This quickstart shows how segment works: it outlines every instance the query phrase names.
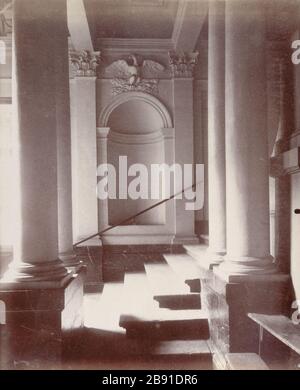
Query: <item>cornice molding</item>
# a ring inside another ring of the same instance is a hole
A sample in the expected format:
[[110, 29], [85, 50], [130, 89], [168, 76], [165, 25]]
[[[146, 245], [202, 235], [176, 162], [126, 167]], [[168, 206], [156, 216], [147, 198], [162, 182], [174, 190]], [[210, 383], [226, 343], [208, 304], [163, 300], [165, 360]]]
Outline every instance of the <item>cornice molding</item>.
[[12, 104], [12, 98], [10, 97], [0, 97], [0, 104], [7, 104], [5, 105], [9, 104]]
[[150, 133], [140, 134], [135, 134], [121, 133], [114, 130], [109, 131], [109, 139], [111, 142], [123, 144], [139, 145], [144, 144], [151, 144], [155, 143], [162, 142], [164, 138], [162, 132], [160, 131], [155, 131]]
[[102, 141], [108, 141], [108, 135], [110, 135], [110, 140], [114, 142], [120, 143], [131, 144], [143, 144], [160, 142], [167, 139], [174, 139], [175, 135], [175, 132], [174, 128], [163, 128], [159, 130], [150, 133], [140, 134], [126, 134], [118, 132], [114, 130], [111, 131], [109, 127], [97, 127], [97, 140], [101, 142]]
[[134, 52], [138, 53], [147, 51], [148, 52], [166, 52], [174, 49], [173, 39], [138, 39], [116, 38], [97, 38], [97, 46], [101, 51], [108, 52]]

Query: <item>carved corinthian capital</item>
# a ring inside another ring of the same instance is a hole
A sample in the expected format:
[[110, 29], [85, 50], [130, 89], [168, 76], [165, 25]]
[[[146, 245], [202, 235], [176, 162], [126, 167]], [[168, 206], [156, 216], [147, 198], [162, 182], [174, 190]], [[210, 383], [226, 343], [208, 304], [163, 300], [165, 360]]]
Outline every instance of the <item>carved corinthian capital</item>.
[[189, 53], [185, 52], [178, 53], [174, 52], [169, 52], [169, 63], [172, 73], [173, 77], [178, 78], [189, 78], [193, 77], [193, 74], [194, 68], [197, 63], [198, 55], [198, 51]]
[[75, 51], [71, 50], [69, 54], [70, 63], [73, 75], [77, 77], [87, 77], [96, 76], [97, 72], [97, 67], [99, 66], [101, 59], [101, 52], [91, 52], [87, 50], [79, 51]]

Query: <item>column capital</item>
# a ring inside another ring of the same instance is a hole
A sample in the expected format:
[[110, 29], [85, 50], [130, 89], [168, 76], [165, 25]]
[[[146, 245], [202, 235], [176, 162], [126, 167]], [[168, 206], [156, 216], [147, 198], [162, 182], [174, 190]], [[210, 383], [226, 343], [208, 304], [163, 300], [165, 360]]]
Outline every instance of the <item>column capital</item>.
[[170, 51], [169, 53], [168, 51], [169, 59], [169, 63], [171, 70], [173, 79], [174, 78], [193, 78], [194, 68], [197, 63], [199, 51], [191, 52], [183, 52], [177, 53], [174, 51]]
[[175, 137], [175, 130], [172, 126], [172, 128], [168, 128], [166, 127], [161, 129], [162, 137], [163, 135], [164, 139], [174, 139]]
[[72, 74], [76, 77], [97, 77], [97, 69], [101, 61], [101, 52], [99, 51], [94, 52], [87, 50], [78, 51], [74, 50], [69, 50], [69, 58], [71, 69]]
[[97, 139], [107, 139], [108, 134], [110, 130], [110, 128], [108, 127], [97, 127]]

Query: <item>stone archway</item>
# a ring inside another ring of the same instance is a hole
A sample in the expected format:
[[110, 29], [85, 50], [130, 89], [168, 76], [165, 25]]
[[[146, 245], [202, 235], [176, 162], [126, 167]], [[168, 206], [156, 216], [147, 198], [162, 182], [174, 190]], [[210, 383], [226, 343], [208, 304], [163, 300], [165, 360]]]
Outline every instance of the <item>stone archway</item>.
[[[172, 165], [174, 161], [174, 131], [170, 114], [162, 102], [154, 96], [140, 92], [126, 92], [115, 97], [102, 111], [99, 115], [97, 132], [98, 140], [98, 165], [115, 162], [118, 155], [129, 155], [129, 164], [140, 163], [147, 165], [154, 163], [160, 164], [165, 163]], [[161, 243], [170, 243], [173, 237], [172, 230], [174, 224], [173, 217], [174, 213], [172, 209], [175, 204], [171, 203], [163, 206], [158, 210], [153, 209], [152, 214], [144, 215], [137, 223], [129, 226], [121, 226], [110, 232], [113, 243], [115, 236], [120, 235], [130, 243], [157, 243], [156, 240], [161, 240]], [[152, 201], [128, 202], [125, 208], [118, 204], [115, 208], [111, 206], [110, 200], [102, 200], [98, 202], [99, 212], [99, 229], [104, 228], [137, 212], [150, 206]]]
[[154, 108], [161, 117], [163, 124], [163, 128], [172, 128], [173, 126], [172, 119], [169, 112], [163, 103], [157, 98], [151, 95], [147, 94], [143, 92], [127, 92], [116, 96], [103, 110], [100, 114], [98, 121], [98, 127], [107, 127], [108, 121], [111, 114], [117, 107], [124, 103], [135, 100], [142, 101], [148, 104]]

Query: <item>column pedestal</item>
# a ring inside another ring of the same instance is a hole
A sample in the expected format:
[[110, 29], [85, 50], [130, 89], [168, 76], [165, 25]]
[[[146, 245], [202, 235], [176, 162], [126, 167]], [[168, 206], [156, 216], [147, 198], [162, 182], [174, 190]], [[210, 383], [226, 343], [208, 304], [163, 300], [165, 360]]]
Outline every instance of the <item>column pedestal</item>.
[[[248, 318], [248, 313], [253, 312], [257, 313], [289, 315], [290, 310], [291, 294], [291, 284], [290, 277], [282, 274], [266, 275], [251, 278], [238, 282], [229, 282], [218, 276], [215, 271], [200, 268], [201, 288], [201, 296], [202, 308], [209, 313], [209, 322], [211, 345], [213, 353], [213, 358], [214, 368], [219, 369], [226, 369], [225, 355], [228, 353], [234, 353], [251, 352], [258, 353], [259, 339], [259, 333], [256, 324]], [[214, 268], [216, 271], [220, 265]]]
[[76, 274], [65, 278], [56, 285], [38, 284], [23, 283], [21, 289], [19, 284], [6, 289], [4, 285], [0, 284], [0, 299], [5, 305], [5, 324], [1, 332], [0, 369], [60, 369], [64, 354], [70, 343], [72, 337], [76, 337], [83, 327], [83, 268]]

